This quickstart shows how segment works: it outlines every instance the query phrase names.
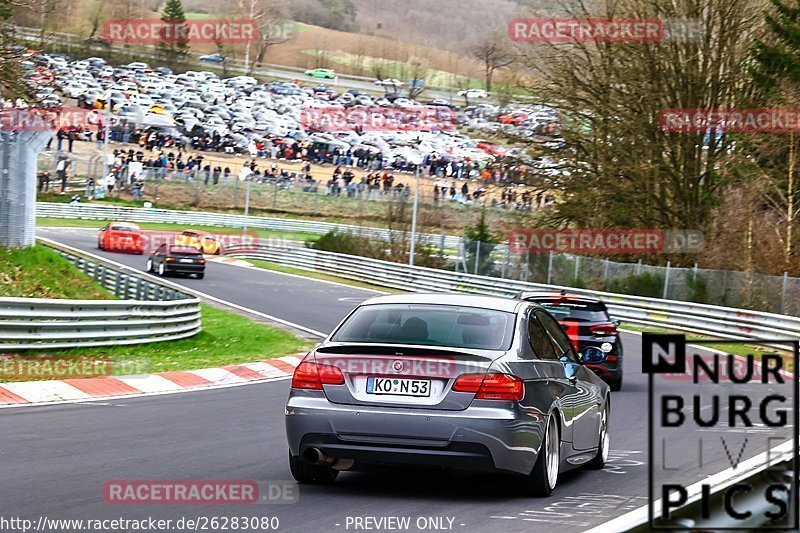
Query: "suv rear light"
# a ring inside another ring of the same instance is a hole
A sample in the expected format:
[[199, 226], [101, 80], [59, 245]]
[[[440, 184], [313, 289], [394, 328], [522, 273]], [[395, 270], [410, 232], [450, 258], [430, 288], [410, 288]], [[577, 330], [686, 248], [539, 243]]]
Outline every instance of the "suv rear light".
[[524, 396], [524, 390], [523, 381], [516, 376], [502, 373], [491, 373], [487, 374], [463, 374], [457, 378], [451, 390], [458, 392], [476, 393], [475, 399], [514, 401], [520, 401]]
[[311, 362], [301, 362], [295, 369], [292, 378], [291, 387], [298, 389], [322, 390], [323, 384], [336, 385], [340, 385], [344, 384], [344, 378], [342, 372], [336, 367], [328, 365], [323, 365]]
[[617, 334], [617, 328], [615, 324], [611, 323], [606, 323], [594, 325], [589, 327], [590, 332], [594, 335], [599, 336], [611, 336]]

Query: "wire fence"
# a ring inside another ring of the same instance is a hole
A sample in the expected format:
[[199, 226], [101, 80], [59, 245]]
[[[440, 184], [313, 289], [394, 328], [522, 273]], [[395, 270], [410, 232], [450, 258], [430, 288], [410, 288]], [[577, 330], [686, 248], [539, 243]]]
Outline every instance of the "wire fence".
[[678, 267], [647, 265], [641, 262], [629, 263], [572, 254], [552, 253], [539, 254], [523, 253], [512, 253], [506, 245], [462, 240], [454, 266], [456, 271], [522, 281], [590, 289], [594, 290], [716, 305], [800, 316], [800, 278], [768, 275], [751, 272]]

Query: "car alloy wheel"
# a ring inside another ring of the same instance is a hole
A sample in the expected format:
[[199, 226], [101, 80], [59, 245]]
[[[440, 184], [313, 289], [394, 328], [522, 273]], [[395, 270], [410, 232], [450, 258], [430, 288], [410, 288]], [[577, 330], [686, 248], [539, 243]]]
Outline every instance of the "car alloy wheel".
[[601, 418], [600, 431], [599, 444], [602, 458], [604, 463], [607, 461], [610, 447], [610, 438], [608, 430], [608, 406], [603, 411]]
[[586, 466], [591, 469], [600, 469], [604, 468], [609, 456], [610, 446], [609, 421], [610, 413], [610, 404], [606, 401], [601, 414], [598, 435], [598, 447], [596, 455]]
[[555, 417], [551, 416], [549, 419], [544, 450], [545, 452], [547, 480], [550, 489], [555, 488], [558, 476], [560, 460], [560, 441], [557, 428], [555, 422]]
[[160, 263], [158, 267], [158, 272], [159, 276], [164, 276], [165, 272], [165, 267], [164, 263]]
[[152, 259], [148, 259], [147, 262], [146, 267], [146, 271], [149, 272], [153, 272], [153, 266]]
[[524, 487], [524, 493], [542, 497], [550, 496], [557, 483], [560, 464], [560, 440], [558, 418], [558, 414], [554, 412], [544, 422], [542, 440], [536, 462], [530, 474], [525, 478]]

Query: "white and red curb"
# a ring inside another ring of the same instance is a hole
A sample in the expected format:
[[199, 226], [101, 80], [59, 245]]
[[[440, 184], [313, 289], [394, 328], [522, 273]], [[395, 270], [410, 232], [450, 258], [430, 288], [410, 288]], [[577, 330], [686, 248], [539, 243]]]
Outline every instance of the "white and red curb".
[[282, 357], [258, 362], [229, 365], [221, 367], [184, 371], [173, 371], [142, 375], [122, 376], [106, 376], [90, 378], [0, 383], [0, 407], [6, 407], [82, 401], [108, 397], [127, 397], [154, 394], [163, 394], [226, 387], [261, 381], [285, 378], [291, 375], [297, 365], [301, 362], [303, 355]]

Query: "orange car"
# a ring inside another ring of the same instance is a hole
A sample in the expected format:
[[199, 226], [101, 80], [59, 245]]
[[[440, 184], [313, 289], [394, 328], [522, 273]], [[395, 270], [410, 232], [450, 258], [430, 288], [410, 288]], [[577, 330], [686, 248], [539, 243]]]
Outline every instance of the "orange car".
[[175, 245], [192, 247], [207, 255], [220, 255], [222, 250], [220, 242], [211, 234], [190, 230], [184, 230], [175, 240]]
[[504, 115], [501, 115], [498, 117], [498, 121], [503, 124], [510, 124], [518, 126], [528, 118], [528, 114], [521, 112], [515, 112]]
[[100, 250], [112, 251], [131, 252], [137, 254], [144, 254], [144, 249], [145, 237], [138, 225], [127, 222], [111, 222], [99, 230], [97, 246]]

